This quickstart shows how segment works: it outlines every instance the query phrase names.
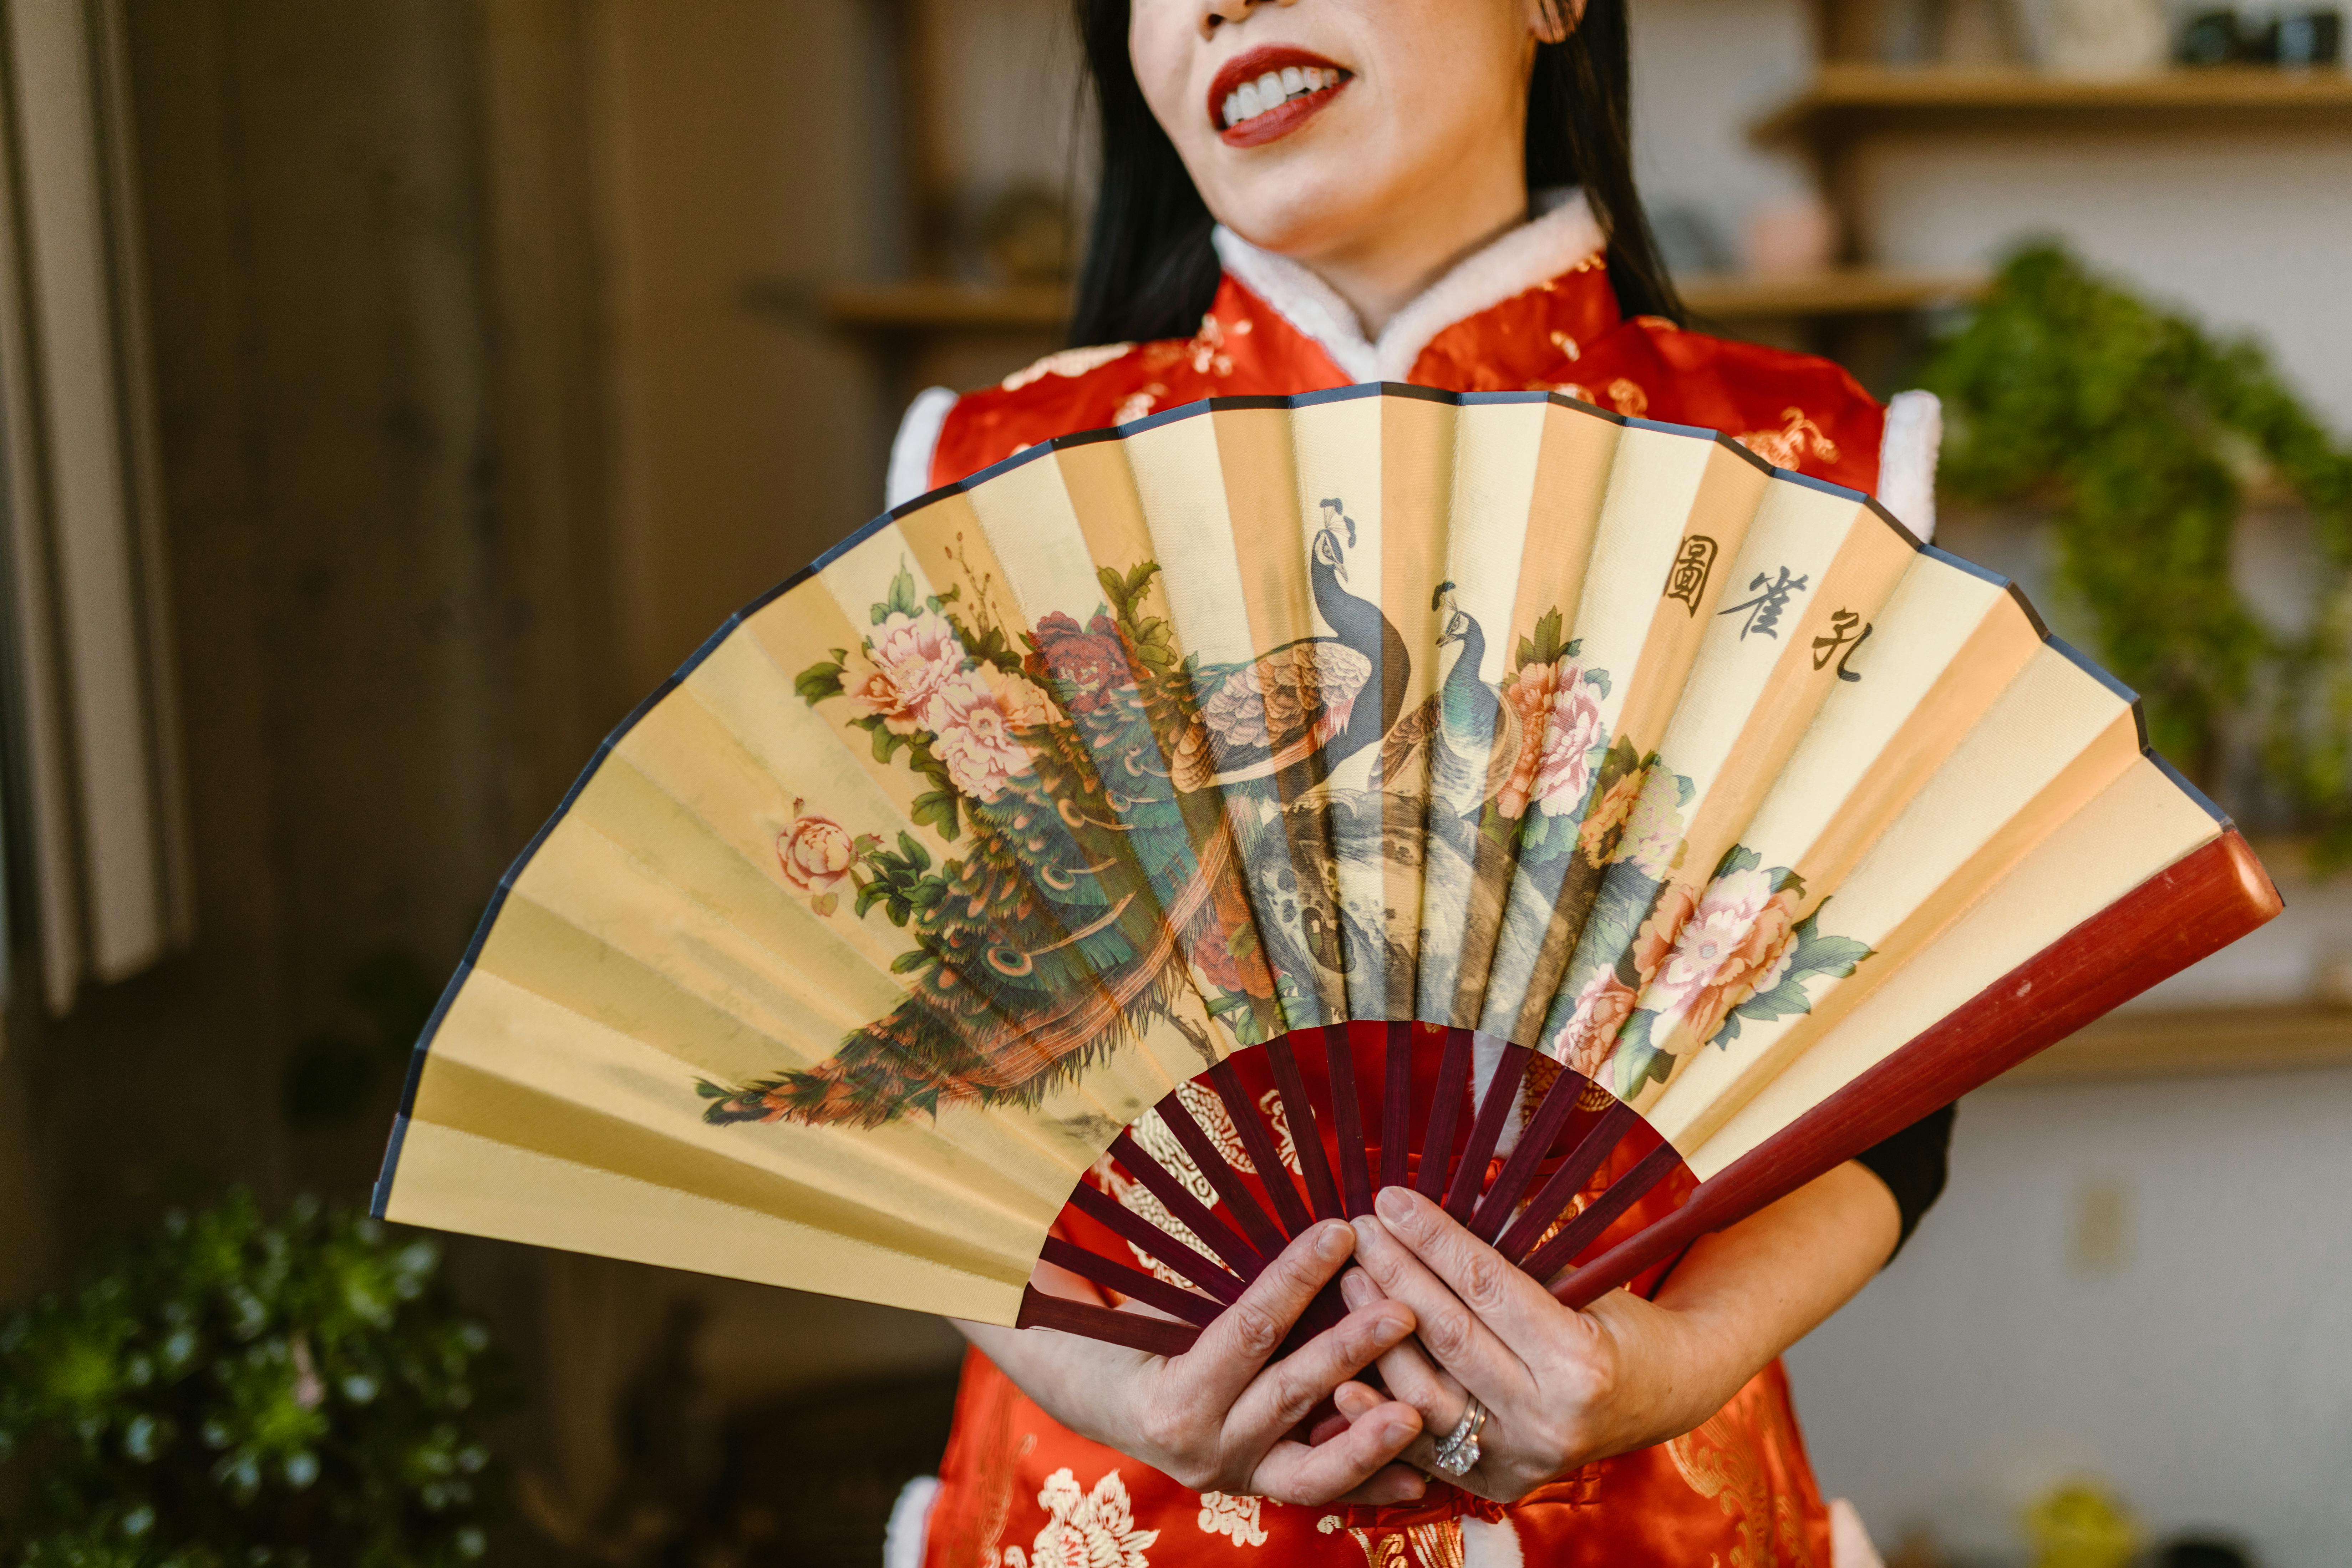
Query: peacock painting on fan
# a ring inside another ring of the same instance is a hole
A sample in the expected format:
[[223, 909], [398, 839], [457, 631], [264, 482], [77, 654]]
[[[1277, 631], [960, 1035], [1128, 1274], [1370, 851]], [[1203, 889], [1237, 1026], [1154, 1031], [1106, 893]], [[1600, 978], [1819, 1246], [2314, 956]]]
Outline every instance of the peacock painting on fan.
[[[740, 1086], [699, 1082], [712, 1123], [788, 1121], [869, 1126], [957, 1102], [1032, 1104], [1160, 1021], [1192, 1038], [1206, 1068], [1223, 1057], [1178, 1002], [1190, 994], [1244, 1047], [1320, 1021], [1302, 990], [1340, 990], [1359, 964], [1391, 972], [1409, 994], [1416, 972], [1488, 974], [1499, 942], [1507, 969], [1530, 975], [1562, 927], [1581, 933], [1568, 963], [1576, 984], [1545, 1022], [1553, 1053], [1591, 1077], [1629, 1023], [1628, 1092], [1667, 1065], [1647, 1033], [1656, 1011], [1698, 993], [1725, 1003], [1710, 1038], [1760, 991], [1801, 1009], [1803, 974], [1835, 972], [1801, 944], [1866, 956], [1866, 947], [1794, 930], [1782, 868], [1755, 899], [1753, 858], [1729, 853], [1709, 888], [1669, 890], [1691, 784], [1607, 736], [1608, 671], [1585, 668], [1554, 606], [1518, 638], [1507, 678], [1487, 680], [1486, 632], [1444, 582], [1430, 601], [1450, 663], [1435, 693], [1402, 715], [1411, 654], [1381, 607], [1346, 586], [1355, 524], [1338, 498], [1323, 500], [1307, 574], [1316, 616], [1330, 633], [1296, 639], [1246, 662], [1207, 665], [1182, 654], [1154, 590], [1158, 562], [1097, 573], [1106, 598], [1084, 626], [1059, 612], [1011, 632], [959, 542], [945, 552], [957, 582], [926, 595], [902, 567], [859, 646], [798, 672], [793, 689], [805, 703], [845, 702], [881, 763], [897, 758], [930, 785], [913, 815], [971, 848], [940, 865], [908, 834], [889, 845], [799, 807], [776, 846], [789, 881], [819, 914], [880, 907], [915, 942], [893, 965], [910, 981], [904, 1004], [851, 1033], [829, 1061]], [[1340, 866], [1404, 862], [1431, 909], [1465, 910], [1469, 918], [1401, 933], [1395, 910], [1351, 904]], [[1360, 789], [1335, 784], [1334, 769], [1368, 749], [1378, 760]], [[1631, 1005], [1663, 971], [1675, 994], [1643, 1014]]]

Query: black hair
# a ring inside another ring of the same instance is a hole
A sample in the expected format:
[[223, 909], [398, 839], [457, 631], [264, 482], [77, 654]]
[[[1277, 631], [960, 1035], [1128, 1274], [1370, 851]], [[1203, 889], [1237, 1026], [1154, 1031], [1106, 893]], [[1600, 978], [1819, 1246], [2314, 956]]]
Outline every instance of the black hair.
[[[1222, 271], [1211, 242], [1213, 221], [1168, 135], [1154, 118], [1135, 75], [1129, 43], [1130, 0], [1073, 0], [1100, 126], [1100, 181], [1069, 329], [1070, 342], [1082, 345], [1192, 335], [1213, 300]], [[1531, 192], [1571, 184], [1580, 187], [1606, 239], [1607, 271], [1622, 313], [1684, 321], [1684, 309], [1661, 258], [1635, 187], [1631, 157], [1629, 0], [1588, 0], [1581, 18], [1561, 42], [1538, 45], [1528, 91], [1525, 174]]]

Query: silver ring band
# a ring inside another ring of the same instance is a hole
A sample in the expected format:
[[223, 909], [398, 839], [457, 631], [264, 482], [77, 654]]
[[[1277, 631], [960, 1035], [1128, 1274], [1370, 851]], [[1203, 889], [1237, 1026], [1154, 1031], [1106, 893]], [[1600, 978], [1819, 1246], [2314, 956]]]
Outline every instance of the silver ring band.
[[1467, 1474], [1478, 1462], [1481, 1451], [1480, 1436], [1488, 1413], [1475, 1395], [1466, 1395], [1467, 1403], [1464, 1413], [1453, 1430], [1437, 1447], [1433, 1461], [1439, 1472], [1457, 1480]]

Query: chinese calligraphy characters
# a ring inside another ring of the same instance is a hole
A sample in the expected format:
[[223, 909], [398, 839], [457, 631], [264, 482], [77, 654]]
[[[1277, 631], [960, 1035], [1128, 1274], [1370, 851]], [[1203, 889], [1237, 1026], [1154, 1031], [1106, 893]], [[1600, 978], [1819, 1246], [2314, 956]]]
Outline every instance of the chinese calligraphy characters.
[[1848, 609], [1840, 609], [1832, 614], [1830, 634], [1813, 638], [1813, 668], [1817, 671], [1826, 667], [1833, 658], [1837, 663], [1836, 675], [1841, 681], [1859, 682], [1861, 675], [1847, 668], [1848, 661], [1873, 632], [1874, 625], [1862, 623], [1859, 615]]
[[1685, 603], [1694, 617], [1717, 552], [1717, 542], [1707, 536], [1693, 534], [1685, 538], [1670, 570], [1664, 591], [1665, 597]]
[[1760, 590], [1757, 596], [1717, 613], [1723, 616], [1745, 614], [1748, 617], [1739, 631], [1742, 641], [1752, 632], [1777, 639], [1777, 626], [1792, 595], [1809, 586], [1809, 576], [1791, 577], [1788, 568], [1782, 565], [1776, 574], [1759, 573], [1749, 584], [1751, 590]]

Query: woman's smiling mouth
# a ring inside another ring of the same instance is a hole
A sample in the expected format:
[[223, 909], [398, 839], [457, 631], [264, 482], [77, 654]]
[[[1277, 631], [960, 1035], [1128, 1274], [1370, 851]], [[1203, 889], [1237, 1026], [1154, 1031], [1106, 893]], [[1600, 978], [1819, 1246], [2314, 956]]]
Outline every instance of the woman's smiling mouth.
[[1353, 79], [1353, 74], [1322, 57], [1293, 47], [1276, 47], [1255, 49], [1234, 58], [1218, 72], [1209, 93], [1209, 117], [1223, 142], [1237, 148], [1262, 145], [1286, 135], [1323, 109]]

